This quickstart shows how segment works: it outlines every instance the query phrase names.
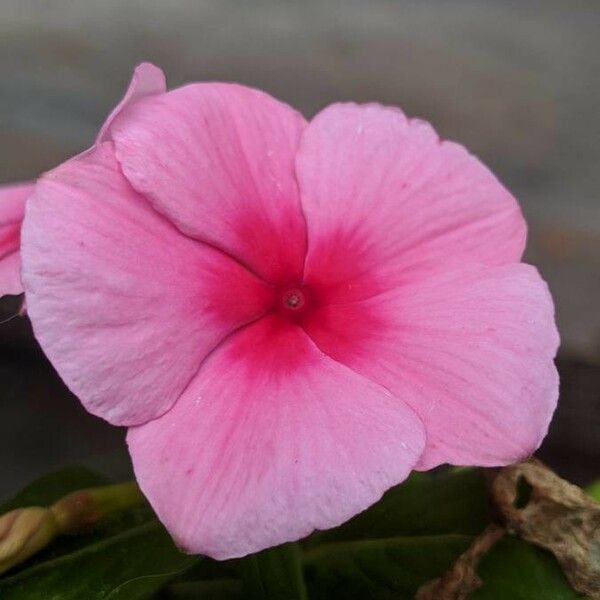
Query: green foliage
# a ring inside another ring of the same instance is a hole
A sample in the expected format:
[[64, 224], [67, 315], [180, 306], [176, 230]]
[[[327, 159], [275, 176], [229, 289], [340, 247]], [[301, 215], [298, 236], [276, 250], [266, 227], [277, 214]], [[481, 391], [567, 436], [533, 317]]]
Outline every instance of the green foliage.
[[298, 544], [285, 544], [280, 546], [266, 550], [240, 561], [240, 572], [242, 576], [244, 590], [248, 596], [259, 600], [307, 600], [307, 597], [302, 568], [302, 554]]
[[[220, 562], [185, 555], [179, 552], [147, 506], [131, 509], [101, 522], [92, 531], [60, 540], [25, 564], [0, 578], [0, 599], [5, 600], [142, 600], [146, 599], [257, 600], [388, 600], [411, 600], [419, 586], [445, 572], [491, 520], [482, 470], [462, 469], [430, 473], [416, 473], [405, 483], [389, 491], [376, 505], [334, 530], [316, 533], [299, 543], [280, 546], [242, 559]], [[484, 586], [472, 595], [473, 600], [573, 600], [580, 598], [570, 588], [552, 555], [519, 540], [510, 538], [499, 542], [482, 561], [478, 570]], [[0, 508], [1, 512], [27, 505], [47, 505], [73, 490], [105, 484], [106, 480], [86, 470], [78, 468], [61, 471], [38, 480]]]
[[508, 598], [512, 600], [574, 600], [584, 598], [572, 590], [553, 556], [548, 552], [515, 538], [507, 538], [500, 541], [480, 563], [478, 571], [484, 585], [470, 596], [470, 600], [492, 600]]
[[319, 542], [339, 541], [397, 536], [414, 536], [449, 533], [466, 534], [478, 534], [485, 529], [491, 518], [486, 498], [485, 478], [482, 471], [474, 469], [457, 469], [450, 471], [422, 473], [415, 472], [402, 484], [388, 491], [378, 503], [339, 527], [319, 534]]
[[[182, 554], [176, 549], [168, 535], [147, 506], [128, 510], [104, 520], [88, 533], [62, 538], [18, 569], [8, 572], [0, 581], [0, 599], [5, 600], [140, 600], [151, 598], [171, 579], [200, 559]], [[20, 506], [47, 505], [72, 491], [88, 487], [106, 484], [106, 479], [81, 468], [63, 470], [42, 478], [26, 488], [0, 509], [4, 512]]]
[[323, 546], [308, 553], [305, 569], [310, 598], [316, 600], [342, 598], [349, 600], [379, 599], [383, 600], [412, 599], [420, 585], [440, 575], [449, 568], [457, 557], [468, 548], [472, 540], [471, 536], [449, 534], [445, 535], [427, 535], [344, 542]]
[[600, 480], [596, 481], [586, 488], [586, 492], [593, 498], [598, 502], [600, 502]]

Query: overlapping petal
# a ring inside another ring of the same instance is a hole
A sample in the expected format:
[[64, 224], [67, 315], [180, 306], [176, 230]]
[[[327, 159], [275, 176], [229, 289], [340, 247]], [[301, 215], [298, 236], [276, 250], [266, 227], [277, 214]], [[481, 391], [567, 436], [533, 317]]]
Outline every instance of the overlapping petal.
[[219, 559], [240, 556], [339, 524], [376, 501], [386, 489], [406, 478], [424, 448], [423, 424], [402, 400], [322, 354], [299, 327], [269, 316], [235, 334], [209, 358], [179, 402], [163, 417], [128, 431], [128, 441], [138, 482], [160, 517], [180, 545], [188, 551], [206, 554]]
[[20, 274], [20, 232], [27, 198], [33, 190], [33, 184], [24, 183], [0, 187], [0, 296], [8, 294], [18, 295], [23, 292]]
[[141, 63], [135, 69], [128, 87], [122, 99], [110, 114], [104, 123], [96, 139], [96, 143], [100, 143], [112, 140], [111, 129], [112, 124], [117, 117], [129, 106], [142, 98], [166, 92], [166, 80], [163, 71], [151, 63]]
[[183, 235], [133, 190], [121, 173], [111, 143], [103, 143], [87, 154], [70, 161], [41, 178], [28, 204], [23, 229], [23, 278], [30, 316], [40, 344], [68, 386], [79, 397], [88, 410], [115, 424], [136, 424], [158, 416], [171, 407], [197, 371], [204, 357], [232, 330], [264, 313], [271, 301], [272, 290], [224, 254]]
[[190, 85], [136, 102], [115, 119], [110, 129], [124, 173], [135, 189], [147, 196], [156, 208], [188, 235], [207, 242], [234, 256], [261, 276], [273, 282], [301, 277], [305, 251], [305, 230], [294, 172], [294, 157], [305, 122], [297, 112], [259, 91], [233, 84], [210, 83]]
[[458, 144], [440, 140], [430, 125], [422, 121], [407, 119], [398, 109], [372, 105], [337, 104], [327, 108], [313, 119], [303, 135], [297, 158], [297, 173], [308, 230], [309, 247], [306, 263], [306, 280], [331, 301], [361, 298], [397, 286], [406, 271], [421, 262], [462, 258], [492, 264], [519, 262], [524, 247], [526, 226], [517, 203], [485, 166]]
[[423, 265], [394, 290], [360, 301], [323, 307], [313, 315], [306, 329], [319, 348], [330, 356], [395, 393], [408, 387], [414, 392], [404, 397], [425, 423], [428, 444], [418, 466], [425, 470], [443, 463], [490, 466], [504, 465], [527, 457], [538, 447], [546, 432], [558, 398], [558, 379], [553, 361], [558, 344], [553, 305], [546, 285], [532, 266], [521, 264], [495, 266], [448, 262], [442, 266]]

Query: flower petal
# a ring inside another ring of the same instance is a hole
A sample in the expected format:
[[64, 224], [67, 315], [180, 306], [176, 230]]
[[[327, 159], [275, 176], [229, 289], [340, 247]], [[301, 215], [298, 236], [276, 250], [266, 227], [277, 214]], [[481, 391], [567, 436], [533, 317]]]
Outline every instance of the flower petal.
[[231, 331], [262, 314], [272, 302], [272, 291], [232, 259], [183, 235], [135, 193], [121, 174], [110, 143], [104, 143], [85, 155], [72, 160], [41, 178], [28, 204], [22, 240], [23, 278], [29, 312], [36, 337], [62, 378], [90, 412], [116, 424], [139, 424], [164, 413], [181, 394], [207, 354]]
[[425, 441], [421, 422], [405, 404], [380, 387], [320, 353], [301, 329], [274, 317], [266, 317], [237, 333], [210, 356], [193, 382], [173, 408], [159, 419], [129, 430], [128, 441], [138, 482], [166, 527], [185, 550], [222, 559], [241, 556], [271, 546], [303, 537], [312, 531], [337, 525], [377, 501], [385, 490], [403, 480], [417, 461]]
[[558, 343], [551, 298], [545, 284], [532, 266], [521, 264], [492, 267], [485, 265], [463, 264], [428, 270], [423, 266], [395, 290], [361, 301], [340, 305], [321, 307], [306, 326], [309, 334], [322, 351], [397, 394], [408, 386], [414, 392], [405, 399], [425, 423], [428, 443], [418, 468], [427, 469], [442, 463], [490, 466], [509, 464], [530, 455], [539, 445], [545, 435], [558, 398], [558, 379], [553, 361]]
[[232, 255], [268, 280], [278, 282], [301, 275], [305, 252], [305, 225], [301, 212], [293, 164], [301, 132], [305, 125], [303, 118], [289, 107], [258, 91], [233, 84], [204, 83], [189, 85], [136, 103], [121, 114], [111, 127], [118, 158], [125, 174], [135, 189], [147, 196], [156, 208], [188, 235], [207, 242]]
[[374, 105], [339, 104], [331, 106], [315, 117], [304, 132], [297, 157], [297, 174], [308, 232], [309, 245], [305, 278], [314, 286], [327, 288], [322, 292], [335, 296], [342, 294], [344, 299], [364, 297], [395, 286], [401, 273], [419, 262], [460, 258], [493, 264], [519, 261], [524, 247], [526, 227], [517, 203], [485, 166], [458, 144], [440, 140], [430, 125], [420, 120], [409, 120], [397, 109]]
[[134, 102], [139, 100], [144, 97], [166, 92], [166, 80], [163, 71], [156, 66], [150, 63], [141, 63], [135, 69], [128, 87], [123, 98], [113, 110], [103, 125], [96, 139], [96, 143], [100, 143], [112, 140], [111, 127], [114, 121], [122, 111]]
[[0, 296], [8, 294], [17, 295], [23, 293], [23, 289], [20, 274], [20, 234], [26, 200], [33, 190], [34, 184], [23, 183], [0, 187]]

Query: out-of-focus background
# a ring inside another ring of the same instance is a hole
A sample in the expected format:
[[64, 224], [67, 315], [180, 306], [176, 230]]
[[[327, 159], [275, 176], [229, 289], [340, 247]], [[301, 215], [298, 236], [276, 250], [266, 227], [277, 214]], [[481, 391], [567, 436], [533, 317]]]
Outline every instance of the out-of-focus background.
[[[402, 106], [409, 115], [429, 119], [443, 136], [461, 141], [489, 165], [521, 201], [531, 228], [526, 259], [538, 266], [554, 293], [563, 342], [559, 364], [562, 378], [562, 403], [540, 455], [563, 474], [581, 483], [600, 472], [600, 6], [597, 0], [419, 0], [372, 0], [366, 1], [292, 0], [0, 0], [0, 183], [28, 180], [89, 146], [100, 124], [124, 90], [134, 64], [146, 59], [165, 68], [171, 87], [190, 80], [232, 80], [262, 88], [311, 115], [335, 100], [377, 101]], [[77, 460], [125, 477], [129, 466], [123, 450], [123, 432], [87, 414], [66, 390], [33, 342], [27, 319], [18, 318], [0, 326], [0, 497], [50, 468]]]

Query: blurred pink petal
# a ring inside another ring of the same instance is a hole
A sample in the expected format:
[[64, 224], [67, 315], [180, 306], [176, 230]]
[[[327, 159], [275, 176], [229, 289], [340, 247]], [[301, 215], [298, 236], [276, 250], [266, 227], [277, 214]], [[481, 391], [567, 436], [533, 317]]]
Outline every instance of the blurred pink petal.
[[151, 208], [129, 185], [120, 171], [110, 143], [104, 143], [88, 154], [67, 162], [39, 180], [29, 204], [23, 234], [23, 278], [27, 292], [28, 309], [36, 337], [68, 386], [91, 412], [121, 426], [145, 422], [164, 413], [178, 399], [208, 353], [232, 331], [267, 311], [273, 292], [232, 259], [186, 237]]
[[9, 294], [16, 295], [23, 293], [23, 288], [20, 275], [20, 237], [21, 225], [24, 214], [26, 200], [33, 190], [33, 184], [27, 183], [23, 183], [0, 187], [0, 296]]
[[321, 353], [300, 328], [276, 316], [265, 318], [235, 334], [209, 358], [177, 404], [161, 418], [130, 430], [127, 437], [137, 479], [163, 522], [174, 533], [177, 543], [188, 552], [207, 554], [218, 559], [241, 556], [340, 524], [380, 498], [383, 492], [407, 476], [422, 451], [425, 439], [421, 422], [403, 402], [384, 389]]
[[520, 263], [527, 229], [516, 201], [483, 165], [458, 144], [440, 141], [428, 123], [406, 119], [399, 110], [377, 106], [333, 105], [307, 125], [295, 111], [260, 92], [232, 84], [197, 84], [162, 93], [162, 75], [153, 70], [146, 86], [141, 74], [131, 83], [134, 90], [106, 128], [106, 144], [46, 175], [29, 203], [23, 234], [24, 282], [35, 332], [59, 373], [91, 412], [118, 424], [135, 424], [127, 438], [140, 485], [176, 540], [188, 550], [222, 558], [237, 556], [335, 525], [366, 508], [416, 467], [426, 469], [441, 463], [499, 465], [526, 457], [540, 444], [556, 404], [558, 385], [553, 359], [558, 342], [551, 298], [535, 269]]

